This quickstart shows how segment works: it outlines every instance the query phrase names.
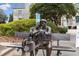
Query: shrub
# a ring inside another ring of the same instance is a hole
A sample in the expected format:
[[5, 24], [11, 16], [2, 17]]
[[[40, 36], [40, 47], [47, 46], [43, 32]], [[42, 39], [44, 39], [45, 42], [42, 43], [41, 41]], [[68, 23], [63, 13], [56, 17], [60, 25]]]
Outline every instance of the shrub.
[[55, 33], [58, 32], [58, 28], [52, 21], [48, 21], [47, 25], [51, 27], [51, 31]]
[[9, 30], [4, 34], [8, 36], [13, 36], [15, 34], [16, 30], [12, 29], [10, 30]]
[[64, 28], [59, 28], [59, 32], [62, 33], [66, 33], [68, 30], [68, 28], [66, 27], [62, 27]]
[[[0, 35], [9, 35], [7, 36], [11, 35], [15, 35], [13, 34], [18, 31], [19, 32], [23, 32], [23, 31], [27, 32], [31, 29], [29, 28], [35, 26], [36, 23], [34, 19], [20, 19], [22, 20], [18, 20], [11, 22], [10, 22], [6, 24], [0, 24]], [[55, 24], [50, 21], [48, 21], [47, 25], [51, 27], [52, 32], [54, 32], [57, 33], [55, 32], [66, 33], [67, 32], [67, 28], [58, 28]]]
[[35, 26], [35, 20], [33, 19], [21, 19], [23, 20], [18, 20], [5, 24], [0, 24], [0, 35], [14, 35], [15, 32], [20, 31], [18, 32], [27, 31], [25, 32], [29, 31], [30, 27]]
[[51, 31], [54, 33], [58, 33], [56, 32], [62, 33], [66, 33], [68, 29], [69, 28], [65, 27], [60, 28], [55, 25], [56, 24], [51, 21], [48, 21], [47, 25], [51, 27]]
[[13, 22], [11, 22], [11, 25], [12, 29], [16, 29], [15, 30], [20, 32], [23, 31], [29, 31], [30, 27], [35, 26], [35, 20], [34, 19], [30, 19], [26, 20], [22, 19], [23, 20], [17, 20]]
[[6, 35], [6, 32], [12, 28], [10, 27], [5, 24], [1, 24], [0, 27], [0, 34], [2, 35]]

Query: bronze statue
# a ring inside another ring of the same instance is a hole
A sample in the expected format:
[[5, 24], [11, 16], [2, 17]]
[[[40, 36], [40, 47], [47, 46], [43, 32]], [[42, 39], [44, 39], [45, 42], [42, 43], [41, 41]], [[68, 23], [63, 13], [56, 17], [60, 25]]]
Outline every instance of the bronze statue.
[[[49, 56], [51, 55], [52, 48], [50, 44], [49, 45], [50, 40], [48, 40], [48, 36], [51, 36], [51, 28], [45, 24], [47, 24], [47, 21], [44, 19], [42, 19], [36, 26], [31, 28], [30, 30], [30, 34], [27, 41], [34, 41], [35, 43], [35, 45], [41, 44], [43, 45], [38, 45], [40, 46], [35, 49], [35, 56], [37, 54], [39, 47], [42, 49], [45, 49], [46, 51], [46, 55]], [[34, 50], [30, 51], [30, 55], [33, 56], [34, 55], [33, 51]], [[26, 52], [23, 52], [23, 56], [24, 54]], [[25, 40], [23, 43], [24, 45]], [[44, 42], [45, 42], [45, 43], [44, 44]], [[52, 44], [52, 43], [51, 42], [51, 44]], [[24, 51], [24, 50], [23, 49], [23, 51]]]

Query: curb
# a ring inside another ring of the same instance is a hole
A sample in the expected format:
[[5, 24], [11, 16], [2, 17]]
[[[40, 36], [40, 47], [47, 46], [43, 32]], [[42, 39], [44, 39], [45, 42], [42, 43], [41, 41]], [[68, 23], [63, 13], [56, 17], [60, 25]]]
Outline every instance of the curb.
[[15, 49], [11, 48], [7, 48], [7, 49], [2, 51], [0, 54], [0, 56], [3, 56]]

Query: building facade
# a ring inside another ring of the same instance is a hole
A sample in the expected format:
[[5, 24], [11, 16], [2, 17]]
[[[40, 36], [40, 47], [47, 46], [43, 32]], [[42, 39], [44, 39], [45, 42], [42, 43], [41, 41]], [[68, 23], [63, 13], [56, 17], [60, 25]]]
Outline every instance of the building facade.
[[16, 3], [14, 7], [14, 4], [12, 8], [13, 10], [13, 18], [14, 20], [22, 18], [27, 19], [29, 19], [30, 11], [29, 13], [29, 8], [30, 4], [26, 3], [27, 4], [23, 3]]
[[77, 24], [76, 21], [76, 17], [72, 17], [71, 19], [67, 19], [66, 16], [62, 16], [61, 19], [61, 27], [68, 27], [70, 29], [76, 29]]

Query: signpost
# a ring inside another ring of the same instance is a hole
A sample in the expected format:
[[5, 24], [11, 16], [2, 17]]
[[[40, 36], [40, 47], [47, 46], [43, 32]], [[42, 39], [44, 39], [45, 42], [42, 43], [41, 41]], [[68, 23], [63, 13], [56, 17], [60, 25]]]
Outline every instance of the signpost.
[[40, 22], [40, 14], [38, 13], [36, 13], [36, 23]]

